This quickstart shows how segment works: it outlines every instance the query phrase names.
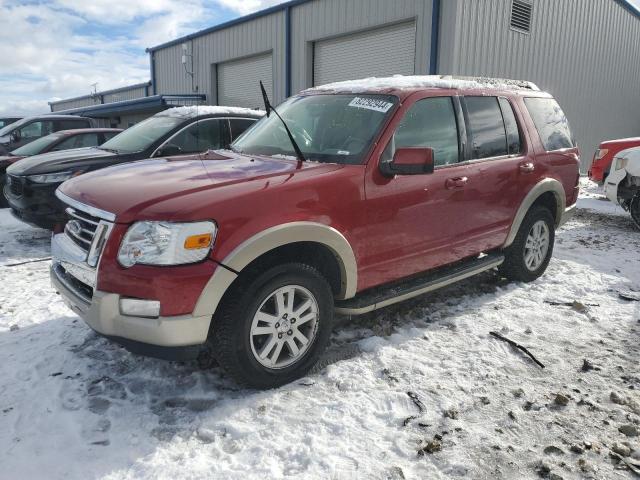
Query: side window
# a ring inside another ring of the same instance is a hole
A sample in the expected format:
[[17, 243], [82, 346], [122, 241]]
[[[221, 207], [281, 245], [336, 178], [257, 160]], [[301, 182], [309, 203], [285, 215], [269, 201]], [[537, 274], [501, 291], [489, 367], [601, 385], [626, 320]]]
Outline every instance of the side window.
[[499, 101], [504, 121], [507, 138], [507, 145], [508, 155], [520, 154], [522, 149], [521, 144], [521, 140], [518, 126], [512, 106], [506, 98], [500, 97]]
[[203, 120], [195, 122], [171, 139], [168, 143], [178, 146], [183, 153], [197, 153], [204, 152], [210, 149], [217, 149], [221, 147], [221, 138], [222, 140], [221, 129], [222, 121], [217, 119], [211, 120]]
[[451, 164], [458, 162], [459, 154], [458, 132], [455, 112], [452, 99], [448, 97], [435, 97], [417, 101], [404, 116], [383, 156], [383, 161], [391, 161], [396, 149], [406, 147], [431, 147], [434, 151], [434, 161], [436, 166]]
[[56, 131], [85, 128], [89, 128], [90, 126], [89, 122], [85, 120], [79, 119], [77, 120], [71, 119], [67, 120], [60, 120], [56, 121], [55, 131]]
[[77, 135], [68, 138], [64, 140], [54, 147], [52, 151], [66, 150], [71, 149], [87, 147], [96, 146], [98, 145], [98, 135], [94, 133]]
[[465, 98], [465, 101], [467, 109], [469, 126], [472, 138], [472, 159], [480, 159], [507, 155], [507, 137], [501, 111], [496, 97], [478, 97], [470, 96]]
[[104, 137], [104, 141], [108, 141], [109, 140], [121, 132], [105, 132], [103, 133]]
[[19, 130], [21, 138], [26, 139], [32, 139], [39, 138], [52, 133], [53, 122], [49, 121], [35, 121], [23, 127]]
[[525, 103], [538, 132], [543, 145], [546, 151], [551, 151], [574, 147], [575, 145], [568, 121], [564, 113], [556, 101], [551, 98], [525, 98]]
[[231, 141], [234, 141], [243, 133], [256, 122], [256, 120], [242, 119], [234, 119], [230, 119], [231, 137]]

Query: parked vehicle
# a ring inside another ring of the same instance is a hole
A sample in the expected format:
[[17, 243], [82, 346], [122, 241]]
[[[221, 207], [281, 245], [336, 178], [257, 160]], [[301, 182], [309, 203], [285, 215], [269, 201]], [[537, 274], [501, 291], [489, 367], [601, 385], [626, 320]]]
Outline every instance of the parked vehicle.
[[56, 195], [70, 209], [65, 231], [52, 237], [52, 281], [56, 290], [93, 329], [136, 352], [168, 358], [188, 358], [207, 344], [222, 366], [239, 381], [258, 388], [279, 386], [305, 374], [316, 362], [329, 341], [334, 312], [357, 316], [498, 267], [506, 278], [528, 282], [542, 275], [551, 259], [555, 230], [572, 213], [578, 194], [579, 156], [566, 119], [555, 99], [527, 83], [486, 79], [474, 81], [435, 77], [398, 77], [336, 84], [303, 92], [279, 105], [277, 114], [263, 119], [226, 151], [169, 159], [153, 159], [94, 172], [63, 183]]
[[23, 221], [42, 228], [52, 229], [66, 220], [63, 204], [56, 199], [55, 190], [63, 181], [90, 171], [121, 163], [154, 157], [164, 157], [203, 152], [209, 149], [223, 148], [261, 117], [264, 113], [255, 110], [220, 107], [194, 106], [172, 108], [159, 113], [129, 128], [100, 146], [69, 151], [53, 152], [30, 157], [8, 167], [4, 192], [14, 215]]
[[0, 117], [0, 129], [17, 121], [21, 119], [23, 117]]
[[96, 126], [93, 119], [70, 115], [52, 115], [33, 116], [21, 119], [14, 122], [0, 129], [0, 155], [5, 155], [14, 150], [33, 141], [58, 131], [64, 130], [84, 128], [90, 128]]
[[[65, 130], [51, 134], [29, 143], [11, 152], [5, 156], [0, 156], [0, 185], [5, 186], [5, 172], [7, 167], [11, 164], [26, 157], [40, 154], [52, 151], [58, 151], [95, 146], [99, 146], [122, 131], [122, 129], [108, 128], [97, 128], [93, 129], [87, 129]], [[8, 206], [4, 195], [0, 195], [0, 207]]]
[[601, 143], [598, 150], [595, 152], [592, 163], [588, 171], [588, 175], [591, 180], [601, 185], [605, 182], [605, 180], [609, 175], [612, 163], [617, 154], [627, 149], [640, 146], [640, 136], [634, 138], [630, 138], [606, 141]]
[[636, 226], [640, 229], [640, 147], [635, 147], [617, 153], [613, 161], [611, 171], [606, 179], [604, 187], [606, 195], [611, 201], [620, 205], [625, 211], [629, 212]]

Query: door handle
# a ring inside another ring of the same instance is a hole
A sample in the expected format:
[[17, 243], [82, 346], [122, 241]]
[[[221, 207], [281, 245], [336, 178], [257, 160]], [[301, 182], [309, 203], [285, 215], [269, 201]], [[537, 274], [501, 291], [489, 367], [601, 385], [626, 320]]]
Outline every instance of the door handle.
[[519, 168], [522, 173], [530, 173], [534, 171], [535, 170], [535, 166], [532, 162], [528, 162], [520, 165]]
[[454, 178], [450, 178], [445, 181], [445, 188], [447, 189], [451, 189], [462, 188], [466, 185], [468, 181], [468, 177], [458, 177]]

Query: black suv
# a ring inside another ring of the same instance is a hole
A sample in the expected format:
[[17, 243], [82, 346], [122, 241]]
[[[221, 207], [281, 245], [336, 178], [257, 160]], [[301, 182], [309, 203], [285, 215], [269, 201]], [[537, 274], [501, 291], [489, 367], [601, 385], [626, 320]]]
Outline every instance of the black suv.
[[71, 115], [50, 115], [46, 115], [27, 117], [9, 124], [0, 129], [0, 155], [6, 155], [10, 152], [30, 142], [55, 132], [63, 130], [90, 128], [96, 126], [93, 119]]
[[84, 173], [117, 164], [155, 157], [164, 157], [198, 153], [216, 149], [227, 148], [231, 142], [264, 115], [262, 111], [227, 107], [192, 106], [172, 108], [159, 113], [131, 127], [98, 147], [86, 148], [41, 154], [26, 158], [7, 167], [4, 194], [14, 215], [25, 222], [41, 228], [52, 229], [66, 221], [65, 208], [55, 196], [55, 191], [59, 185], [68, 179]]
[[0, 129], [17, 121], [21, 119], [23, 117], [0, 117]]

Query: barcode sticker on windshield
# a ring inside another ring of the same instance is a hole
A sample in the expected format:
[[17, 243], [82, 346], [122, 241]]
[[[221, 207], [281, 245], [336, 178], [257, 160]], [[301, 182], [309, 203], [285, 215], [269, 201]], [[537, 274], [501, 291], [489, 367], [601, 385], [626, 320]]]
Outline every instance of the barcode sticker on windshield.
[[388, 112], [393, 105], [392, 103], [377, 99], [369, 98], [355, 97], [349, 104], [350, 107], [361, 108], [380, 112], [384, 113]]

